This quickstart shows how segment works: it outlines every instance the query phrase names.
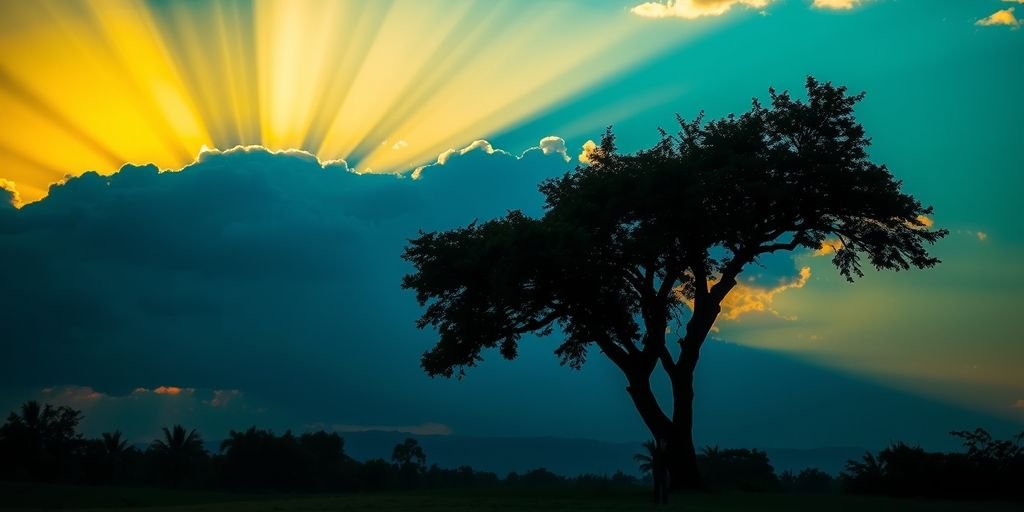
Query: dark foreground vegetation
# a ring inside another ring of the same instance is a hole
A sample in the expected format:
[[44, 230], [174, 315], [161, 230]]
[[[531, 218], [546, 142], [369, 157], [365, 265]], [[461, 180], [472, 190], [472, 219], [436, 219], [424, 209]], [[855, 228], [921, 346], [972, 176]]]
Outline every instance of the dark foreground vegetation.
[[[248, 494], [187, 490], [34, 484], [0, 484], [0, 508], [12, 508], [118, 510], [168, 510], [250, 512], [315, 511], [356, 511], [371, 510], [379, 512], [432, 511], [438, 512], [601, 511], [649, 511], [656, 508], [645, 500], [647, 493], [639, 489], [582, 490], [569, 488], [521, 490], [505, 489], [425, 490], [319, 495]], [[741, 512], [756, 511], [779, 512], [1008, 512], [1019, 510], [1019, 504], [994, 501], [942, 501], [828, 494], [730, 493], [677, 494], [669, 504], [655, 509], [701, 512]]]
[[[544, 509], [533, 503], [592, 501], [588, 509], [632, 500], [639, 504], [649, 501], [653, 473], [663, 466], [657, 445], [649, 442], [636, 458], [646, 477], [642, 480], [628, 474], [561, 476], [542, 468], [502, 476], [465, 467], [450, 469], [428, 464], [423, 448], [412, 438], [395, 446], [390, 460], [376, 459], [358, 462], [345, 454], [343, 438], [336, 433], [318, 432], [280, 435], [255, 428], [230, 432], [217, 453], [208, 453], [198, 432], [175, 425], [143, 449], [131, 446], [119, 432], [107, 433], [96, 439], [86, 439], [76, 430], [83, 414], [73, 409], [29, 402], [11, 414], [0, 428], [0, 480], [4, 507], [134, 507], [154, 505], [179, 506], [256, 500], [254, 504], [232, 504], [228, 509], [251, 510], [286, 499], [289, 509], [316, 508], [327, 500], [341, 508], [369, 503], [392, 503], [392, 510], [402, 510], [422, 501], [425, 508], [470, 508], [476, 502], [483, 508]], [[678, 495], [674, 502], [714, 505], [716, 510], [744, 510], [754, 502], [759, 510], [801, 510], [815, 503], [835, 511], [875, 502], [853, 496], [866, 494], [919, 499], [955, 499], [963, 504], [979, 500], [1021, 500], [1024, 496], [1024, 448], [1021, 435], [1014, 440], [997, 440], [981, 429], [971, 432], [953, 432], [965, 445], [960, 453], [936, 453], [899, 443], [853, 462], [837, 478], [813, 468], [777, 475], [765, 451], [706, 447], [698, 457], [700, 470], [712, 493]], [[905, 506], [893, 508], [878, 500], [878, 510], [913, 510], [917, 501], [898, 500]], [[344, 493], [350, 497], [324, 498], [327, 494]]]

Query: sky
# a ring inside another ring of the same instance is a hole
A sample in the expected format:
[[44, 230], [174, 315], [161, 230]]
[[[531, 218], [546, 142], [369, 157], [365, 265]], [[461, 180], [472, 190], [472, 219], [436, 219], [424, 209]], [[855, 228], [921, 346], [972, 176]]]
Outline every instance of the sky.
[[744, 111], [772, 87], [799, 95], [807, 75], [868, 93], [856, 111], [873, 143], [869, 154], [903, 180], [905, 189], [936, 209], [930, 221], [952, 233], [933, 248], [943, 262], [929, 271], [874, 273], [849, 285], [820, 253], [779, 254], [747, 269], [708, 342], [697, 377], [697, 443], [766, 447], [879, 446], [896, 438], [941, 447], [949, 430], [982, 426], [1004, 433], [1024, 430], [1024, 343], [1014, 321], [1024, 284], [1024, 244], [1018, 195], [1024, 188], [1024, 152], [1021, 148], [1024, 0], [797, 0], [559, 1], [198, 2], [3, 2], [0, 15], [0, 404], [4, 411], [32, 398], [84, 409], [87, 434], [120, 428], [139, 441], [175, 421], [197, 426], [211, 437], [253, 424], [282, 429], [394, 429], [424, 434], [554, 436], [630, 441], [648, 438], [614, 367], [595, 357], [579, 372], [558, 365], [554, 339], [531, 340], [514, 363], [492, 356], [461, 380], [429, 379], [417, 365], [434, 334], [414, 328], [421, 309], [399, 281], [411, 268], [399, 258], [406, 241], [422, 230], [448, 229], [516, 209], [541, 214], [537, 182], [580, 166], [584, 146], [613, 125], [621, 150], [634, 151], [657, 142], [659, 126], [672, 131], [675, 115], [715, 118]]

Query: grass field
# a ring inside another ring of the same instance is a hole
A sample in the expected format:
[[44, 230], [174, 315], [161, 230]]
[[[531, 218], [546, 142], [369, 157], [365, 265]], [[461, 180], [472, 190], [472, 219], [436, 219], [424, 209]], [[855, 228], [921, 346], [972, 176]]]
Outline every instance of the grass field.
[[1020, 505], [994, 502], [941, 502], [849, 496], [765, 494], [707, 494], [674, 496], [669, 507], [657, 508], [648, 502], [648, 494], [639, 490], [594, 491], [570, 490], [493, 490], [406, 492], [328, 496], [252, 495], [216, 492], [149, 489], [0, 484], [0, 508], [8, 510], [145, 510], [149, 512], [178, 510], [187, 511], [265, 512], [302, 511], [359, 511], [390, 512], [423, 511], [441, 512], [500, 511], [643, 511], [658, 510], [739, 512], [743, 511], [908, 512], [1004, 512], [1020, 510]]

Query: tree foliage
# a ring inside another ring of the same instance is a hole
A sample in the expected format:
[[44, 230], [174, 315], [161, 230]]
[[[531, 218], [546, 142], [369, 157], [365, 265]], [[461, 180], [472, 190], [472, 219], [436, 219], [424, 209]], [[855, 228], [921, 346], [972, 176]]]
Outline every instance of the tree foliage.
[[962, 453], [929, 452], [919, 447], [897, 442], [877, 454], [865, 453], [861, 461], [851, 460], [841, 478], [846, 490], [853, 493], [954, 498], [1024, 498], [1024, 443], [1024, 431], [1012, 439], [1002, 440], [996, 439], [984, 429], [979, 428], [972, 431], [955, 431], [950, 434], [960, 438], [965, 449]]
[[408, 244], [404, 256], [416, 269], [404, 278], [403, 287], [414, 290], [425, 309], [418, 326], [437, 328], [438, 343], [423, 355], [422, 366], [429, 375], [453, 376], [480, 362], [482, 350], [497, 347], [505, 358], [515, 358], [520, 337], [527, 334], [546, 335], [556, 326], [565, 336], [556, 353], [566, 365], [580, 367], [595, 344], [621, 368], [651, 368], [659, 358], [674, 366], [662, 335], [668, 322], [694, 312], [686, 333], [697, 350], [742, 268], [768, 253], [801, 248], [816, 250], [828, 241], [837, 248], [832, 261], [840, 274], [850, 281], [863, 275], [865, 266], [895, 270], [930, 267], [939, 262], [925, 248], [947, 233], [931, 229], [924, 217], [933, 211], [902, 190], [902, 184], [884, 167], [867, 158], [869, 141], [852, 110], [864, 95], [808, 78], [806, 101], [771, 90], [769, 107], [755, 100], [749, 112], [712, 121], [679, 119], [678, 133], [664, 132], [658, 144], [633, 154], [619, 154], [610, 129], [589, 164], [539, 186], [546, 198], [544, 215], [537, 220], [513, 210], [504, 217], [444, 232], [423, 233]]
[[57, 480], [66, 472], [68, 460], [81, 445], [82, 440], [76, 429], [82, 418], [81, 412], [68, 407], [47, 404], [43, 405], [36, 401], [28, 401], [21, 406], [19, 411], [10, 413], [5, 424], [0, 429], [0, 457], [8, 461], [0, 470], [0, 474], [8, 478], [31, 478], [46, 481]]

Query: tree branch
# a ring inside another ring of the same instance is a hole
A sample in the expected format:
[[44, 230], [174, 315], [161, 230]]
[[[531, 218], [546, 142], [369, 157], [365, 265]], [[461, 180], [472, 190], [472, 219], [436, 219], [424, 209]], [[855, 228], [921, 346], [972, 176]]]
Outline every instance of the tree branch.
[[795, 249], [800, 245], [796, 240], [795, 236], [793, 241], [786, 243], [779, 243], [759, 246], [756, 254], [761, 255], [759, 254], [772, 253], [781, 250], [788, 250], [790, 251]]
[[665, 275], [657, 294], [659, 301], [663, 302], [667, 300], [669, 295], [675, 287], [675, 283], [679, 277], [679, 271], [673, 264], [666, 267]]
[[702, 301], [708, 294], [708, 278], [706, 269], [704, 265], [703, 261], [697, 262], [691, 261], [688, 263], [694, 276], [695, 302], [698, 300]]
[[521, 327], [516, 328], [514, 327], [510, 329], [508, 335], [521, 335], [527, 333], [544, 329], [561, 315], [561, 311], [557, 308], [551, 310], [548, 314], [534, 321], [524, 323]]
[[617, 366], [624, 372], [628, 373], [632, 368], [630, 355], [636, 352], [635, 346], [631, 352], [624, 351], [622, 347], [606, 336], [596, 336], [594, 341], [598, 346], [609, 358]]
[[667, 345], [663, 345], [659, 354], [659, 358], [662, 364], [670, 375], [675, 371], [676, 364], [673, 360], [670, 352]]

